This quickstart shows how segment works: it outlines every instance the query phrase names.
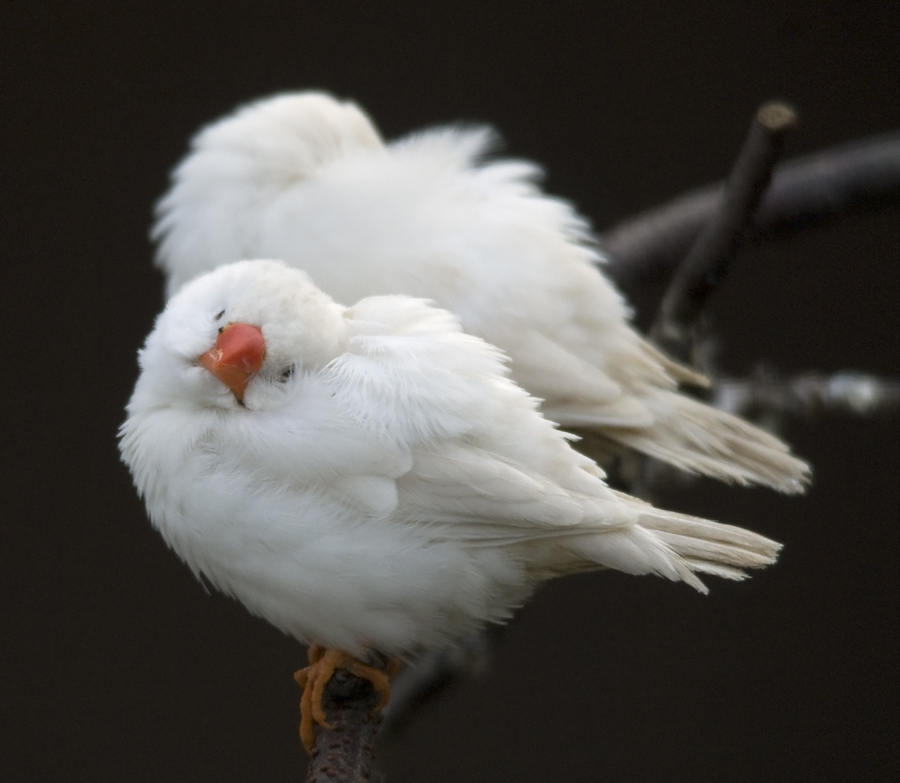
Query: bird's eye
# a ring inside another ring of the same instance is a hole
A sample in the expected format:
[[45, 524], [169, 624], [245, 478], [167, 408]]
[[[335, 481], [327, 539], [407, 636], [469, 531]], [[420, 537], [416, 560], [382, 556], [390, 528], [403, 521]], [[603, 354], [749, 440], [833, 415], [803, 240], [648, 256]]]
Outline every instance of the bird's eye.
[[217, 313], [214, 318], [214, 321], [218, 321], [223, 317], [225, 313], [225, 309], [223, 309]]
[[278, 379], [282, 382], [286, 382], [292, 378], [294, 374], [295, 370], [295, 365], [290, 365], [283, 370], [280, 374]]

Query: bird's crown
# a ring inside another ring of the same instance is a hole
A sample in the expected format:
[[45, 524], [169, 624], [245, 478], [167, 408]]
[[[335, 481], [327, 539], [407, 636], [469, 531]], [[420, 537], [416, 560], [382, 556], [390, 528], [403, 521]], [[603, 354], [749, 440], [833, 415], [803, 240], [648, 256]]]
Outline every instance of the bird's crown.
[[[258, 328], [264, 340], [264, 362], [258, 373], [261, 378], [283, 379], [293, 373], [322, 367], [345, 350], [347, 335], [347, 325], [343, 308], [315, 286], [304, 272], [288, 267], [282, 261], [254, 260], [225, 265], [188, 283], [173, 297], [160, 317], [141, 354], [144, 376], [161, 379], [157, 390], [168, 399], [183, 397], [202, 399], [209, 397], [230, 405], [227, 395], [219, 400], [224, 390], [212, 382], [199, 363], [200, 358], [213, 347], [219, 334], [230, 325], [241, 324]], [[250, 401], [259, 398], [259, 394], [251, 394]]]

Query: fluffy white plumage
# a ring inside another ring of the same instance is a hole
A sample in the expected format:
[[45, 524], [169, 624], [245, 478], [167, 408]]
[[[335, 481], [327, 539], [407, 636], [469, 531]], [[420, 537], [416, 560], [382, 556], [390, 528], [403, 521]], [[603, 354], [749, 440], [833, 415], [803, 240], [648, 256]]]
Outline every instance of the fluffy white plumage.
[[[742, 579], [742, 569], [773, 563], [780, 545], [748, 531], [655, 508], [606, 487], [601, 469], [570, 447], [566, 437], [537, 411], [537, 401], [507, 378], [499, 350], [461, 331], [455, 316], [417, 299], [401, 296], [371, 297], [345, 309], [316, 288], [303, 273], [274, 261], [247, 261], [225, 266], [190, 283], [170, 300], [140, 354], [141, 371], [121, 433], [121, 451], [157, 529], [194, 571], [297, 639], [360, 653], [371, 648], [396, 657], [441, 645], [486, 622], [503, 620], [545, 578], [599, 567], [656, 574], [705, 590], [696, 572]], [[265, 341], [264, 359], [243, 390], [242, 402], [201, 364], [221, 328], [234, 323], [258, 326]]]
[[159, 240], [158, 262], [167, 275], [170, 295], [186, 281], [221, 264], [254, 257], [281, 258], [309, 273], [317, 285], [342, 302], [373, 295], [402, 294], [427, 298], [457, 314], [465, 330], [501, 348], [512, 359], [512, 378], [543, 402], [543, 413], [566, 428], [594, 429], [607, 438], [688, 470], [743, 484], [762, 483], [787, 492], [800, 492], [808, 470], [779, 440], [746, 423], [677, 392], [677, 383], [704, 383], [703, 377], [661, 355], [631, 328], [626, 303], [596, 266], [603, 260], [593, 245], [588, 223], [567, 202], [544, 195], [535, 184], [540, 169], [523, 161], [484, 162], [496, 138], [489, 128], [437, 128], [385, 145], [370, 120], [355, 106], [320, 93], [296, 93], [261, 100], [202, 130], [193, 141], [192, 151], [173, 173], [173, 186], [159, 204], [154, 236]]

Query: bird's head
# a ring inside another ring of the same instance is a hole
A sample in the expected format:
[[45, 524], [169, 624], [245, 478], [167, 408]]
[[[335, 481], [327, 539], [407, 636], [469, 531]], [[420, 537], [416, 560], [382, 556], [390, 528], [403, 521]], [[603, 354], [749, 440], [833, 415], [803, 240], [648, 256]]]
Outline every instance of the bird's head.
[[157, 205], [153, 238], [159, 241], [158, 265], [170, 275], [169, 295], [179, 288], [185, 281], [216, 266], [221, 260], [236, 260], [253, 255], [252, 236], [246, 234], [245, 225], [253, 225], [253, 216], [288, 188], [311, 177], [321, 166], [354, 154], [381, 150], [385, 146], [375, 126], [354, 103], [339, 101], [322, 92], [301, 92], [276, 95], [250, 104], [201, 130], [192, 141], [190, 152], [174, 171], [172, 186]]
[[191, 282], [175, 295], [160, 316], [140, 355], [142, 373], [132, 402], [133, 406], [173, 405], [193, 407], [256, 410], [270, 409], [285, 400], [296, 377], [322, 367], [345, 351], [348, 328], [343, 308], [312, 284], [307, 275], [278, 261], [256, 260], [226, 265]]

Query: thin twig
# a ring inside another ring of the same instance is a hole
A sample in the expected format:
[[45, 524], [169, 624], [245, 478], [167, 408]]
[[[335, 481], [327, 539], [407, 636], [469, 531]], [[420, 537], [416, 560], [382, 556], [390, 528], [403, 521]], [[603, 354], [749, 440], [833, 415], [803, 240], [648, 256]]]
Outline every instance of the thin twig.
[[786, 378], [767, 365], [760, 365], [748, 379], [723, 379], [717, 382], [714, 400], [715, 406], [737, 415], [756, 417], [773, 413], [808, 418], [826, 412], [839, 412], [862, 416], [891, 415], [900, 412], [900, 378], [884, 378], [855, 371], [845, 370], [835, 374], [807, 373]]
[[[833, 221], [837, 218], [900, 203], [900, 131], [835, 147], [779, 165], [749, 229], [741, 242], [756, 243], [791, 235], [805, 229]], [[609, 258], [606, 270], [625, 291], [634, 290], [647, 283], [665, 280], [684, 256], [721, 202], [724, 184], [718, 183], [677, 197], [668, 203], [626, 220], [601, 235], [601, 243]]]
[[796, 127], [796, 113], [784, 103], [773, 102], [763, 105], [756, 114], [744, 144], [726, 184], [720, 207], [700, 234], [674, 275], [660, 306], [651, 334], [662, 348], [679, 359], [688, 359], [693, 327], [710, 296], [724, 276], [767, 186], [787, 132]]

